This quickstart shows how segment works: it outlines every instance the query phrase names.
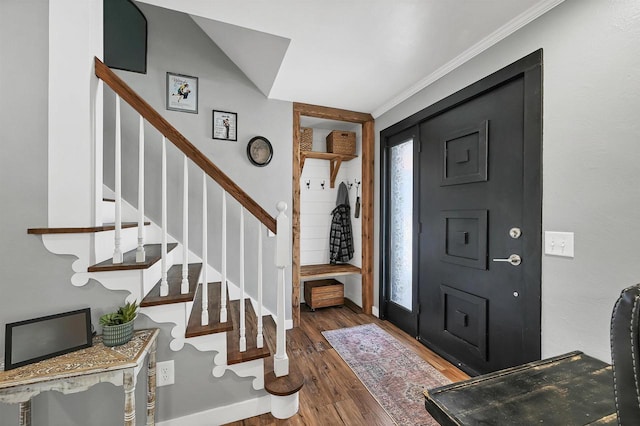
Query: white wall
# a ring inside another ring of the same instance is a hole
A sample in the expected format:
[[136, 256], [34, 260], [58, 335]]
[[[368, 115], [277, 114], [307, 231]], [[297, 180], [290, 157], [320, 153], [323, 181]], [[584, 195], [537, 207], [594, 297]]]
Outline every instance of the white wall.
[[[640, 281], [639, 242], [640, 238], [640, 166], [640, 129], [638, 114], [640, 107], [640, 3], [632, 0], [568, 0], [554, 9], [383, 115], [376, 119], [376, 134], [393, 124], [532, 52], [544, 48], [543, 120], [543, 230], [575, 232], [575, 259], [542, 256], [542, 353], [545, 357], [577, 349], [604, 360], [610, 361], [609, 336], [609, 321], [613, 305], [622, 288]], [[379, 263], [379, 235], [375, 235], [376, 271]], [[376, 194], [379, 198], [379, 166], [376, 171]], [[375, 199], [375, 212], [379, 211], [380, 199]], [[380, 229], [377, 216], [375, 230]], [[378, 151], [375, 164], [380, 164]], [[378, 276], [373, 287], [378, 288]]]

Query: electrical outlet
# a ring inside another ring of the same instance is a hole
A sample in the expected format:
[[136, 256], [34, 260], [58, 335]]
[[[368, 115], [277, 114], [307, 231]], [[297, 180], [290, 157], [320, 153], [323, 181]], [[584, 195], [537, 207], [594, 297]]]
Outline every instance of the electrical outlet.
[[156, 366], [157, 382], [157, 386], [159, 387], [174, 384], [174, 359], [169, 361], [157, 362]]

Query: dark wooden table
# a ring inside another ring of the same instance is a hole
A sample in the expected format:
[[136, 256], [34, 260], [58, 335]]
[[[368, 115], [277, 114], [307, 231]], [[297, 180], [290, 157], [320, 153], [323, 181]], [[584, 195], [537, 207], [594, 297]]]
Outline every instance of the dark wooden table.
[[425, 391], [425, 408], [442, 425], [560, 425], [564, 426], [579, 425], [612, 425], [617, 423], [614, 399], [612, 369], [610, 365], [579, 352], [572, 352], [567, 354], [484, 375], [478, 377]]

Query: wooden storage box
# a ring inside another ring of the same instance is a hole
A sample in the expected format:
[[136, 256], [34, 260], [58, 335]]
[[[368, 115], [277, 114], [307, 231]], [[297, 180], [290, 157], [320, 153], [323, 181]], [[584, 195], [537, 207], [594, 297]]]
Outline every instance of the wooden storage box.
[[306, 281], [304, 284], [304, 291], [305, 303], [313, 310], [323, 307], [336, 306], [344, 304], [344, 285], [341, 283], [334, 279], [323, 279], [325, 280]]
[[338, 131], [334, 130], [326, 137], [327, 152], [331, 153], [351, 155], [355, 155], [356, 153], [355, 132], [342, 131]]

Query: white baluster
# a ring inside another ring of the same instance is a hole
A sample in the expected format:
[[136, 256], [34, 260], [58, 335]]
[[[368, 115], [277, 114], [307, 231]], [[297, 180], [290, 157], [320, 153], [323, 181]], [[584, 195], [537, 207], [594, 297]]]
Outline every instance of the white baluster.
[[208, 221], [207, 206], [207, 175], [203, 170], [203, 196], [202, 194], [203, 202], [203, 221], [202, 226], [203, 238], [202, 260], [203, 264], [202, 283], [202, 304], [201, 325], [205, 326], [209, 324], [208, 299], [208, 281], [207, 277], [208, 257], [208, 236], [207, 225]]
[[227, 243], [227, 219], [226, 196], [226, 192], [222, 189], [222, 229], [221, 238], [222, 236], [221, 249], [222, 256], [221, 263], [221, 297], [220, 322], [223, 323], [227, 322]]
[[138, 178], [138, 211], [139, 215], [138, 222], [138, 246], [136, 252], [136, 262], [145, 262], [146, 256], [144, 245], [144, 120], [141, 115], [139, 118], [139, 163], [138, 167], [139, 171]]
[[161, 179], [161, 223], [162, 231], [161, 254], [161, 276], [160, 297], [168, 296], [169, 292], [167, 277], [167, 158], [166, 137], [162, 136], [162, 156]]
[[241, 204], [240, 209], [240, 233], [239, 237], [240, 241], [240, 290], [241, 295], [240, 302], [240, 322], [239, 331], [240, 335], [239, 344], [240, 353], [246, 351], [246, 328], [245, 321], [246, 323], [245, 314], [245, 287], [244, 266], [245, 262], [244, 239], [244, 208]]
[[257, 276], [258, 284], [257, 321], [257, 347], [262, 349], [263, 345], [263, 320], [262, 316], [263, 294], [263, 245], [262, 236], [263, 230], [262, 225], [258, 220], [258, 272], [258, 278]]
[[288, 375], [289, 371], [289, 362], [286, 349], [285, 310], [285, 268], [291, 264], [290, 245], [290, 229], [289, 220], [285, 213], [287, 207], [286, 203], [280, 201], [277, 205], [278, 214], [277, 219], [276, 258], [276, 266], [278, 270], [277, 305], [277, 342], [276, 353], [274, 357], [274, 372], [277, 377]]
[[183, 260], [182, 271], [181, 294], [187, 294], [189, 291], [188, 268], [188, 160], [185, 154], [183, 164], [184, 168], [183, 177]]
[[113, 264], [119, 264], [123, 263], [123, 254], [121, 248], [121, 232], [122, 226], [121, 211], [122, 207], [121, 200], [121, 126], [120, 97], [116, 93], [115, 140], [115, 222], [114, 245]]

